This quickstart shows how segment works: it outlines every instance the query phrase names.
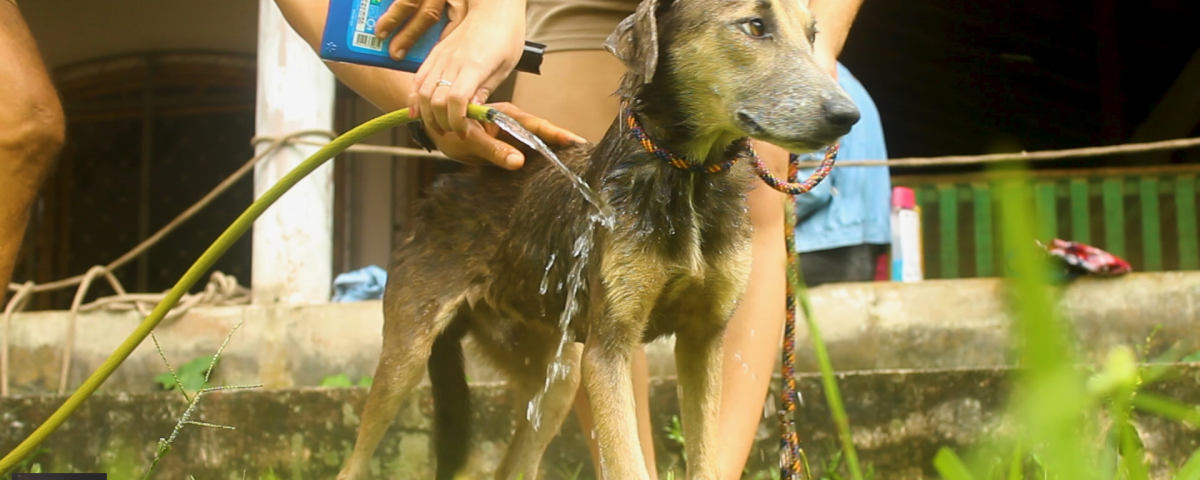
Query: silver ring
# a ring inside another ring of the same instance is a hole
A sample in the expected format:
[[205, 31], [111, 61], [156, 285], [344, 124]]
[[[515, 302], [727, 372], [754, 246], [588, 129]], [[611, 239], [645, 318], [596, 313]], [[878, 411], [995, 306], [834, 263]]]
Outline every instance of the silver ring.
[[452, 84], [449, 80], [441, 79], [436, 82], [437, 87], [438, 86], [448, 86], [446, 87], [452, 86]]

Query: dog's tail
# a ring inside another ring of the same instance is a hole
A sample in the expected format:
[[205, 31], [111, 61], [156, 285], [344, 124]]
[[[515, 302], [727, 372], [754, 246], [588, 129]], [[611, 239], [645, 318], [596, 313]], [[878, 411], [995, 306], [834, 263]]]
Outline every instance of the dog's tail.
[[465, 334], [465, 326], [461, 320], [456, 320], [440, 334], [433, 344], [428, 366], [434, 409], [434, 432], [437, 480], [451, 480], [466, 466], [469, 449], [471, 410], [469, 389], [467, 384], [461, 339]]

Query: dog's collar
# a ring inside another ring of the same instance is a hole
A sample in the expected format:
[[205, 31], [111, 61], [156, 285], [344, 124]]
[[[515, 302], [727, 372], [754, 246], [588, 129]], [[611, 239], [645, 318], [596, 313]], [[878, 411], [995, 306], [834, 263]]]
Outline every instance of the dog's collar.
[[627, 102], [623, 102], [622, 111], [627, 126], [644, 148], [669, 164], [677, 168], [698, 173], [717, 173], [728, 170], [744, 155], [748, 155], [752, 160], [757, 160], [757, 155], [752, 147], [748, 137], [738, 140], [739, 148], [732, 158], [719, 164], [707, 165], [689, 160], [657, 145], [649, 136], [637, 121], [631, 108]]

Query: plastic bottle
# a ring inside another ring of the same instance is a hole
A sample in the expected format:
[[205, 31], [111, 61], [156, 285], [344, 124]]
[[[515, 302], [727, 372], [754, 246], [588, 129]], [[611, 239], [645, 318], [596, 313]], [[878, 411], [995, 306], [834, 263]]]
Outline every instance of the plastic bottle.
[[923, 266], [920, 207], [916, 205], [914, 191], [906, 187], [894, 187], [892, 194], [891, 229], [892, 234], [891, 253], [891, 281], [906, 282], [917, 282], [923, 280]]
[[[375, 36], [375, 23], [395, 0], [331, 0], [329, 7], [319, 55], [322, 60], [380, 67], [415, 73], [439, 40], [449, 18], [444, 9], [439, 21], [425, 31], [400, 61], [390, 58], [387, 47], [396, 33], [394, 32], [383, 40]], [[527, 41], [515, 70], [538, 75], [545, 45]]]

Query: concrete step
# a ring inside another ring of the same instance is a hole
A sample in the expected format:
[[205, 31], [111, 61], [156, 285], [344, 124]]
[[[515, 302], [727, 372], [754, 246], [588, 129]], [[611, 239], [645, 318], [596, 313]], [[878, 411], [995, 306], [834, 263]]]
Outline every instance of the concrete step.
[[[332, 478], [351, 448], [366, 392], [365, 388], [293, 388], [222, 392], [206, 395], [191, 419], [237, 427], [233, 430], [185, 426], [152, 478], [201, 479]], [[996, 429], [1010, 389], [1011, 369], [1003, 368], [884, 370], [841, 373], [838, 379], [862, 463], [872, 465], [878, 479], [936, 479], [931, 464], [938, 447], [947, 446], [963, 451], [982, 434]], [[121, 393], [93, 397], [50, 439], [32, 460], [52, 472], [108, 472], [111, 478], [139, 478], [149, 465], [159, 439], [168, 436], [187, 407], [178, 393]], [[432, 477], [429, 441], [431, 405], [428, 390], [422, 387], [408, 400], [374, 458], [372, 479], [422, 479]], [[470, 478], [485, 478], [495, 467], [511, 432], [513, 404], [500, 384], [474, 384], [472, 393], [475, 429]], [[835, 453], [836, 435], [818, 376], [805, 374], [798, 379], [804, 402], [796, 417], [804, 447], [816, 470]], [[1167, 466], [1181, 464], [1200, 444], [1200, 432], [1152, 416], [1138, 415], [1135, 420], [1151, 458], [1153, 479], [1165, 479]], [[0, 452], [8, 452], [64, 401], [63, 396], [27, 395], [0, 399]], [[546, 479], [576, 478], [563, 472], [580, 471], [579, 479], [594, 478], [580, 427], [572, 416], [545, 456]], [[679, 446], [662, 433], [678, 410], [676, 388], [672, 378], [655, 379], [652, 390], [652, 409], [659, 469], [682, 471]], [[777, 464], [778, 420], [772, 413], [763, 418], [746, 478], [756, 478]], [[1149, 390], [1192, 404], [1200, 404], [1200, 364], [1181, 365], [1179, 374]]]
[[[995, 278], [897, 283], [828, 284], [812, 290], [814, 308], [835, 367], [840, 370], [955, 368], [1009, 366], [1008, 314], [1005, 310], [1003, 283]], [[155, 331], [171, 363], [177, 366], [199, 356], [212, 354], [236, 324], [245, 323], [225, 349], [217, 379], [230, 384], [263, 383], [271, 387], [316, 386], [327, 376], [345, 374], [353, 379], [372, 374], [380, 351], [382, 320], [380, 301], [289, 307], [244, 306], [194, 309], [184, 317]], [[1158, 327], [1150, 352], [1161, 352], [1174, 343], [1188, 351], [1200, 350], [1200, 336], [1195, 328], [1200, 304], [1200, 272], [1139, 273], [1108, 280], [1082, 279], [1064, 288], [1058, 308], [1072, 321], [1081, 353], [1089, 359], [1099, 359], [1114, 345], [1140, 345]], [[68, 311], [15, 314], [10, 339], [12, 385], [15, 393], [51, 393], [57, 385], [61, 351], [70, 317]], [[135, 312], [80, 313], [69, 385], [79, 385], [124, 340], [141, 319]], [[110, 391], [147, 392], [158, 388], [152, 378], [166, 369], [148, 340], [118, 369], [104, 387]], [[646, 346], [652, 376], [674, 375], [673, 342], [669, 339]], [[798, 326], [799, 372], [816, 372], [806, 328]], [[502, 381], [468, 348], [469, 376], [476, 381]]]

